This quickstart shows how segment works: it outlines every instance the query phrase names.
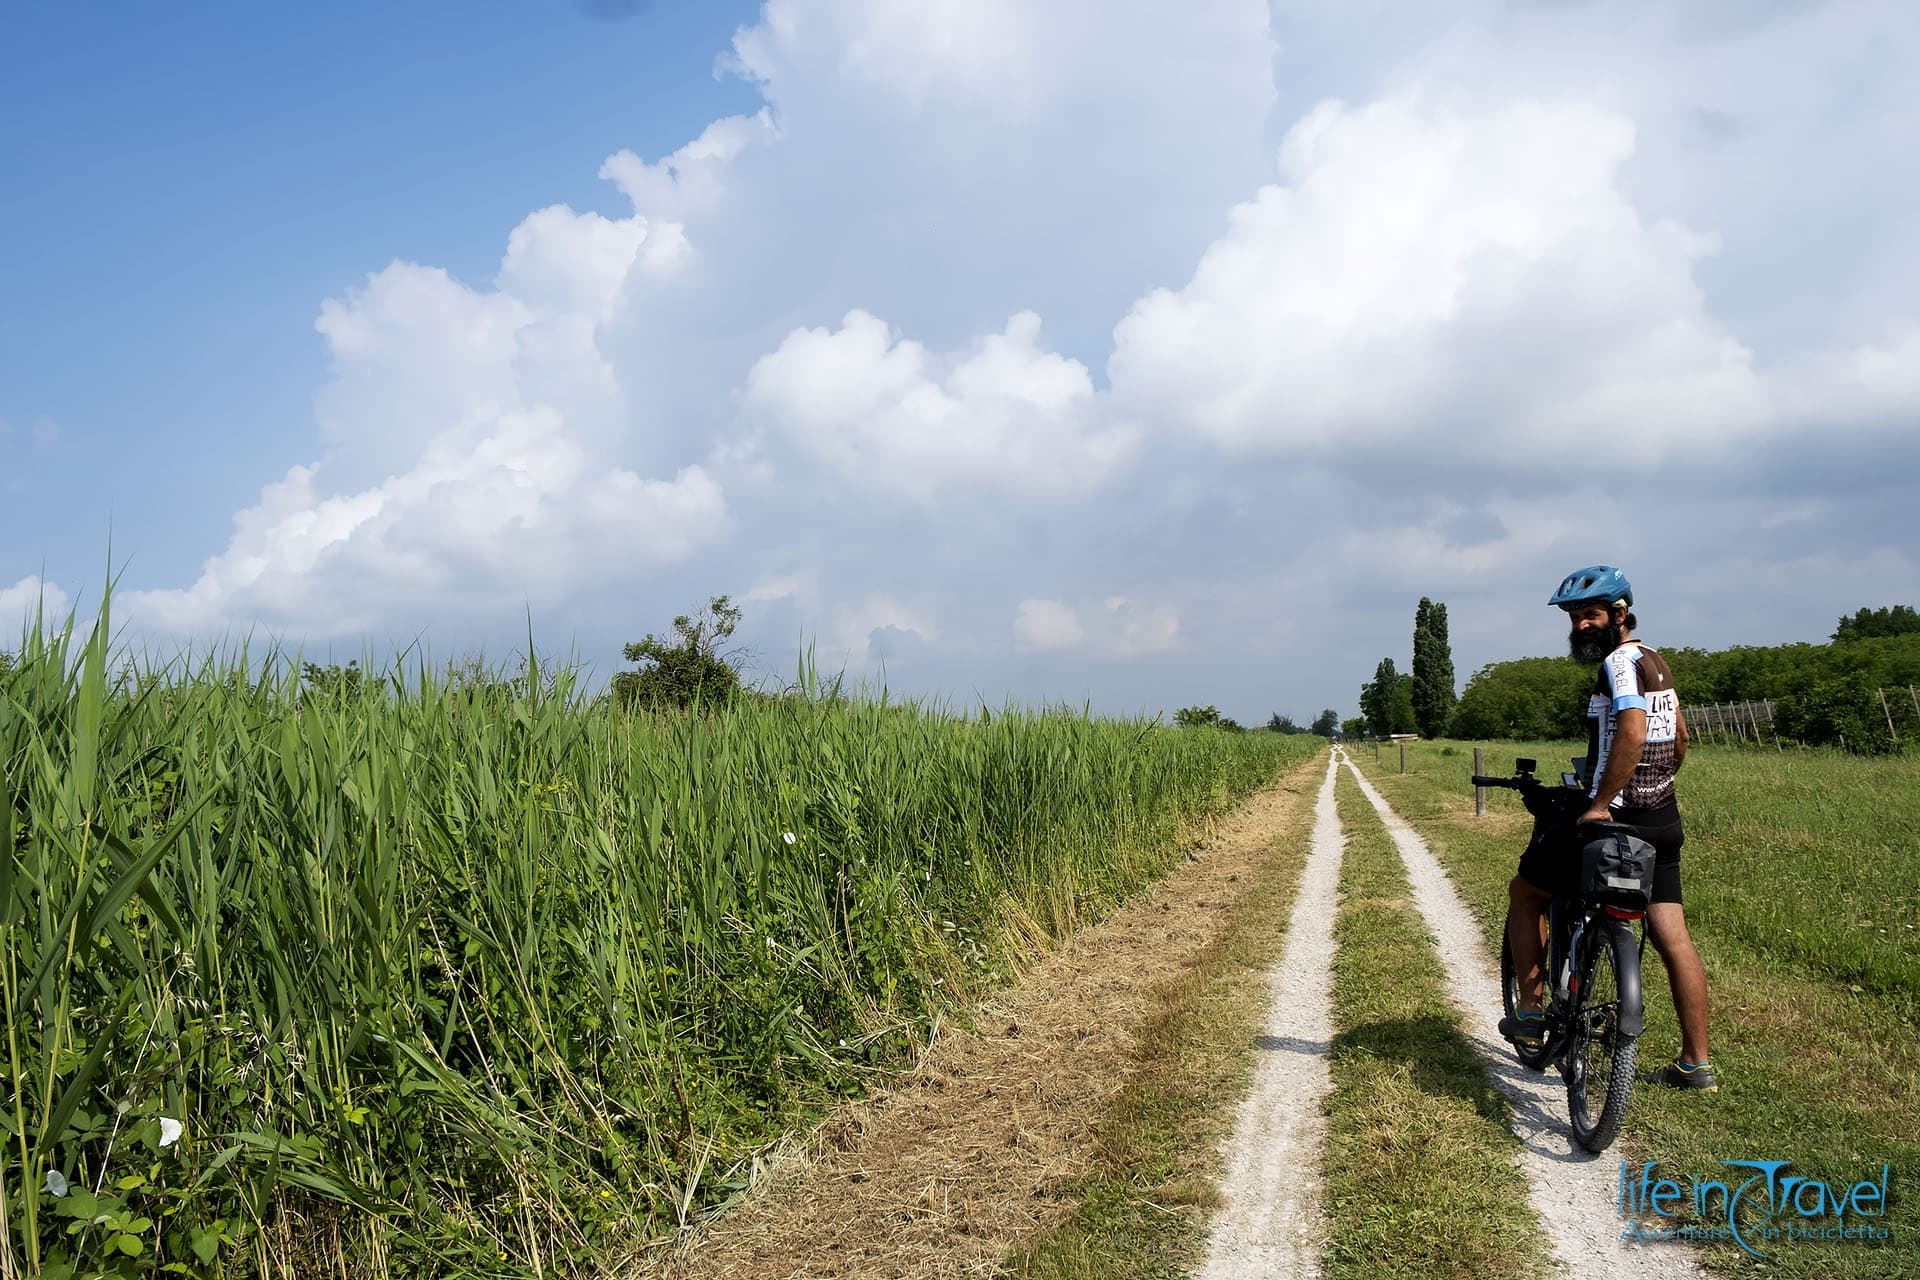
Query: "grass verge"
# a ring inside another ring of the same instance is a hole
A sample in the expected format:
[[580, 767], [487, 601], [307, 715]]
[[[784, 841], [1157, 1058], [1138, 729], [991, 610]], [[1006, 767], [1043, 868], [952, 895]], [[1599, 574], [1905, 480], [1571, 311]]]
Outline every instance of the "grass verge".
[[[1619, 1153], [1637, 1169], [1648, 1160], [1681, 1185], [1751, 1174], [1722, 1165], [1725, 1160], [1791, 1160], [1785, 1172], [1845, 1188], [1890, 1169], [1885, 1216], [1804, 1219], [1791, 1207], [1774, 1216], [1781, 1238], [1755, 1241], [1765, 1262], [1729, 1242], [1709, 1245], [1700, 1256], [1718, 1274], [1845, 1279], [1920, 1274], [1920, 1203], [1906, 1193], [1907, 1180], [1920, 1174], [1920, 902], [1920, 841], [1910, 817], [1920, 786], [1920, 760], [1864, 759], [1817, 751], [1763, 752], [1696, 746], [1678, 780], [1687, 838], [1682, 866], [1689, 924], [1709, 977], [1712, 1057], [1724, 1083], [1716, 1096], [1682, 1095], [1650, 1087], [1635, 1090]], [[1473, 816], [1471, 744], [1423, 743], [1409, 745], [1407, 775], [1397, 773], [1398, 758], [1356, 746], [1353, 755], [1401, 815], [1420, 829], [1497, 948], [1506, 892], [1528, 825], [1515, 799], [1493, 792], [1487, 818]], [[1678, 1035], [1664, 971], [1651, 947], [1645, 957], [1648, 1022], [1641, 1059], [1657, 1065], [1678, 1049]], [[1507, 773], [1516, 755], [1535, 756], [1549, 774], [1583, 745], [1501, 744], [1487, 748], [1486, 772]], [[1788, 1226], [1884, 1228], [1886, 1240], [1789, 1238]], [[1673, 1226], [1725, 1224], [1717, 1196], [1709, 1216], [1675, 1215]]]
[[1381, 821], [1344, 773], [1336, 793], [1347, 840], [1337, 921], [1330, 1117], [1325, 1166], [1326, 1205], [1332, 1232], [1327, 1261], [1328, 1278], [1533, 1277], [1548, 1271], [1523, 1175], [1511, 1160], [1517, 1145], [1507, 1126], [1506, 1102], [1492, 1086], [1445, 997], [1439, 961], [1413, 902], [1407, 877]]
[[1246, 1091], [1268, 998], [1265, 974], [1279, 956], [1310, 842], [1311, 797], [1325, 768], [1324, 755], [1288, 774], [1282, 785], [1302, 797], [1292, 829], [1276, 831], [1243, 896], [1230, 909], [1221, 931], [1177, 978], [1162, 984], [1138, 1040], [1128, 1082], [1100, 1125], [1093, 1168], [1062, 1189], [1077, 1207], [1058, 1227], [1006, 1259], [1012, 1273], [1030, 1280], [1155, 1280], [1186, 1276], [1204, 1254], [1206, 1224], [1218, 1200], [1223, 1144], [1231, 1132], [1238, 1100]]

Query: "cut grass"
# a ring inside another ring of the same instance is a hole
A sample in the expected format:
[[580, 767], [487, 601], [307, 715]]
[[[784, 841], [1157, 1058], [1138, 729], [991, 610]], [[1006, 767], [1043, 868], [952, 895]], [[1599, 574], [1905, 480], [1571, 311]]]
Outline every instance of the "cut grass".
[[1325, 1160], [1326, 1204], [1332, 1232], [1327, 1261], [1328, 1278], [1533, 1277], [1548, 1271], [1524, 1177], [1512, 1161], [1518, 1145], [1508, 1129], [1506, 1103], [1489, 1081], [1446, 999], [1439, 962], [1410, 895], [1410, 884], [1379, 818], [1344, 771], [1336, 793], [1347, 838], [1337, 939], [1329, 1137]]
[[1281, 951], [1309, 845], [1311, 826], [1309, 798], [1326, 763], [1323, 755], [1290, 773], [1283, 785], [1302, 796], [1293, 829], [1273, 832], [1271, 847], [1216, 938], [1200, 950], [1190, 966], [1156, 993], [1154, 1013], [1141, 1031], [1128, 1083], [1101, 1124], [1094, 1168], [1062, 1190], [1079, 1203], [1059, 1227], [1007, 1259], [1010, 1271], [1033, 1280], [1155, 1280], [1185, 1276], [1203, 1258], [1207, 1221], [1218, 1202], [1223, 1146], [1233, 1127], [1237, 1100], [1246, 1092], [1269, 996], [1266, 975]]
[[[1904, 1180], [1920, 1171], [1920, 1047], [1914, 1015], [1920, 986], [1920, 914], [1920, 843], [1910, 818], [1920, 786], [1920, 760], [1856, 758], [1821, 752], [1695, 747], [1679, 779], [1680, 802], [1687, 830], [1683, 875], [1689, 922], [1709, 979], [1712, 1055], [1723, 1082], [1717, 1096], [1685, 1095], [1649, 1087], [1635, 1090], [1620, 1148], [1625, 1161], [1656, 1160], [1672, 1177], [1725, 1178], [1729, 1159], [1791, 1159], [1790, 1173], [1845, 1185], [1892, 1167], [1886, 1217], [1870, 1220], [1890, 1230], [1889, 1242], [1780, 1242], [1762, 1263], [1730, 1244], [1710, 1246], [1700, 1255], [1715, 1272], [1840, 1280], [1920, 1273], [1920, 1206], [1904, 1192]], [[1397, 774], [1397, 759], [1355, 750], [1356, 759], [1404, 818], [1417, 825], [1476, 913], [1491, 946], [1497, 949], [1507, 890], [1528, 825], [1515, 799], [1493, 792], [1487, 818], [1474, 818], [1468, 744], [1410, 743], [1407, 775]], [[1677, 1050], [1678, 1038], [1664, 970], [1650, 947], [1644, 957], [1649, 1019], [1641, 1059], [1655, 1065]], [[1486, 772], [1508, 773], [1516, 756], [1534, 756], [1550, 776], [1583, 747], [1564, 743], [1488, 747]]]

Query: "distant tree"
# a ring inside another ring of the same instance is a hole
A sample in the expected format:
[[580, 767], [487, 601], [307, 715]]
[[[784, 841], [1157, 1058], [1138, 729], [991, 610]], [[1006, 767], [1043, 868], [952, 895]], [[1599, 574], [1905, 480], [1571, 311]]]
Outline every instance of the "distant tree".
[[[443, 691], [450, 707], [507, 707], [519, 696], [530, 689], [529, 665], [524, 656], [519, 659], [519, 676], [509, 676], [489, 665], [483, 653], [471, 652], [449, 663], [443, 677]], [[541, 673], [543, 692], [551, 690], [558, 677], [557, 667], [543, 667]]]
[[1594, 680], [1593, 669], [1564, 658], [1538, 657], [1489, 664], [1473, 674], [1462, 694], [1447, 729], [1449, 736], [1472, 740], [1563, 740], [1584, 737], [1586, 696]]
[[302, 665], [302, 680], [307, 694], [314, 697], [334, 699], [349, 699], [363, 692], [366, 686], [363, 673], [354, 659], [344, 666], [333, 664], [322, 666], [309, 662]]
[[1307, 732], [1288, 716], [1275, 712], [1270, 718], [1266, 726], [1267, 731], [1291, 735]]
[[1175, 714], [1175, 725], [1181, 728], [1193, 728], [1211, 725], [1218, 726], [1221, 722], [1220, 714], [1214, 705], [1182, 707]]
[[1320, 714], [1312, 723], [1308, 731], [1318, 736], [1331, 738], [1340, 727], [1340, 718], [1334, 709], [1329, 708], [1323, 710]]
[[12, 671], [15, 666], [15, 659], [13, 654], [4, 650], [0, 650], [0, 676]]
[[1360, 738], [1365, 736], [1367, 725], [1364, 717], [1355, 717], [1341, 721], [1340, 728], [1343, 737], [1350, 740]]
[[1391, 732], [1398, 734], [1412, 734], [1418, 732], [1413, 696], [1413, 677], [1409, 674], [1400, 674], [1394, 683], [1391, 705]]
[[672, 621], [672, 637], [647, 636], [641, 641], [627, 644], [622, 652], [626, 661], [646, 664], [636, 670], [617, 673], [611, 682], [614, 701], [622, 707], [687, 707], [697, 702], [709, 704], [731, 700], [742, 688], [738, 670], [719, 646], [734, 633], [742, 613], [726, 594], [713, 597], [704, 609], [692, 615], [679, 615]]
[[1411, 703], [1418, 732], [1429, 739], [1443, 736], [1456, 699], [1454, 671], [1449, 642], [1446, 606], [1422, 597], [1417, 607], [1413, 639]]
[[1920, 612], [1911, 606], [1897, 605], [1878, 609], [1862, 608], [1850, 617], [1841, 617], [1831, 640], [1838, 642], [1920, 633]]
[[1223, 716], [1217, 722], [1217, 727], [1228, 732], [1239, 733], [1245, 733], [1244, 727], [1232, 718]]
[[1394, 693], [1399, 677], [1391, 658], [1383, 658], [1377, 666], [1374, 679], [1362, 687], [1359, 700], [1362, 713], [1370, 733], [1376, 736], [1384, 736], [1393, 732]]

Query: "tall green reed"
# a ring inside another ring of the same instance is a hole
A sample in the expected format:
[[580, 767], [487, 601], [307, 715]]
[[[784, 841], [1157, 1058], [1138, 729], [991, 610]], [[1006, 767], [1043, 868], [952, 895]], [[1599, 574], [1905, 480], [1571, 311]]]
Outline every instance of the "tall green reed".
[[342, 696], [302, 685], [297, 662], [221, 655], [113, 678], [104, 610], [90, 635], [32, 627], [15, 670], [0, 676], [0, 802], [7, 855], [0, 867], [0, 994], [6, 1005], [0, 1275], [305, 1274], [325, 1267], [372, 1275], [582, 1273], [608, 1266], [740, 1189], [748, 1161], [789, 1123], [904, 1059], [934, 1018], [1163, 870], [1190, 828], [1319, 740], [1175, 730], [1054, 711], [958, 715], [939, 708], [842, 697], [804, 673], [795, 692], [669, 716], [629, 715], [588, 699], [567, 673], [471, 687], [420, 666]]

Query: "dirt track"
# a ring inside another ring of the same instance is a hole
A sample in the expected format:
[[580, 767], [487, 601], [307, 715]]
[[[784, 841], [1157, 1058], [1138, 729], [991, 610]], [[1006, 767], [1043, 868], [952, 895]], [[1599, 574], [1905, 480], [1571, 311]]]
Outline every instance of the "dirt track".
[[636, 1275], [682, 1279], [994, 1276], [1007, 1250], [1053, 1226], [1073, 1209], [1060, 1188], [1090, 1166], [1097, 1128], [1133, 1061], [1135, 1039], [1160, 983], [1178, 977], [1221, 930], [1252, 881], [1251, 870], [1305, 820], [1303, 790], [1325, 766], [1312, 761], [1219, 820], [1194, 858], [1038, 965], [1020, 985], [992, 999], [975, 1018], [976, 1030], [944, 1034], [915, 1074], [890, 1092], [841, 1112], [740, 1204], [668, 1257], [650, 1259]]
[[[1134, 1062], [1135, 1039], [1160, 984], [1181, 974], [1222, 929], [1251, 882], [1251, 870], [1305, 820], [1303, 795], [1279, 786], [1260, 793], [1220, 822], [1200, 852], [1147, 892], [1074, 940], [980, 1010], [975, 1029], [943, 1035], [916, 1072], [888, 1093], [844, 1109], [719, 1222], [634, 1273], [664, 1280], [999, 1276], [1007, 1251], [1044, 1233], [1073, 1210], [1062, 1187], [1090, 1166], [1098, 1126]], [[1618, 1160], [1579, 1152], [1570, 1141], [1560, 1078], [1520, 1069], [1495, 1029], [1500, 1005], [1495, 965], [1467, 908], [1421, 840], [1338, 751], [1326, 765], [1305, 765], [1286, 781], [1303, 790], [1321, 768], [1312, 849], [1300, 882], [1284, 952], [1268, 979], [1273, 1002], [1259, 1045], [1264, 1051], [1226, 1154], [1228, 1172], [1200, 1280], [1318, 1276], [1327, 1228], [1320, 1215], [1318, 1177], [1332, 1028], [1329, 1007], [1342, 832], [1332, 798], [1338, 769], [1349, 768], [1388, 827], [1449, 977], [1449, 996], [1496, 1085], [1509, 1099], [1531, 1206], [1563, 1276], [1639, 1280], [1702, 1274], [1691, 1254], [1674, 1244], [1625, 1244], [1612, 1202]]]
[[1683, 1246], [1667, 1242], [1632, 1243], [1620, 1239], [1625, 1223], [1615, 1215], [1614, 1202], [1619, 1166], [1617, 1150], [1594, 1157], [1571, 1140], [1563, 1079], [1555, 1072], [1540, 1074], [1523, 1069], [1496, 1028], [1502, 1009], [1496, 956], [1490, 955], [1471, 912], [1417, 833], [1397, 816], [1349, 760], [1347, 766], [1386, 825], [1412, 883], [1416, 901], [1445, 965], [1451, 1000], [1493, 1083], [1510, 1102], [1512, 1127], [1522, 1146], [1516, 1162], [1528, 1181], [1530, 1202], [1540, 1219], [1543, 1236], [1565, 1276], [1599, 1280], [1651, 1280], [1702, 1275], [1702, 1270]]

